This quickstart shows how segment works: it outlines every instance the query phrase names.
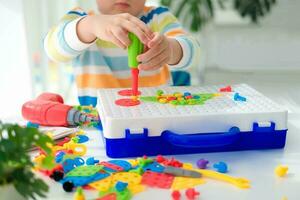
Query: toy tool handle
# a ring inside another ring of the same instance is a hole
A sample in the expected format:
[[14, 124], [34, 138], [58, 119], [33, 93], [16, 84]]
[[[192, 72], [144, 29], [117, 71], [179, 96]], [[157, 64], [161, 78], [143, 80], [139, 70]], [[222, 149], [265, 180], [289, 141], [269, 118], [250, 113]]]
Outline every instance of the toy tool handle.
[[128, 36], [131, 41], [131, 43], [128, 48], [128, 66], [131, 68], [137, 68], [139, 64], [139, 62], [137, 60], [137, 56], [143, 53], [144, 46], [143, 44], [136, 35], [130, 32]]
[[236, 141], [237, 141], [240, 135], [240, 131], [238, 127], [233, 127], [226, 133], [222, 133], [202, 134], [195, 134], [189, 135], [177, 134], [173, 132], [168, 130], [163, 132], [163, 136], [165, 140], [176, 146], [179, 146], [187, 148], [215, 147], [219, 147], [228, 145], [232, 144]]

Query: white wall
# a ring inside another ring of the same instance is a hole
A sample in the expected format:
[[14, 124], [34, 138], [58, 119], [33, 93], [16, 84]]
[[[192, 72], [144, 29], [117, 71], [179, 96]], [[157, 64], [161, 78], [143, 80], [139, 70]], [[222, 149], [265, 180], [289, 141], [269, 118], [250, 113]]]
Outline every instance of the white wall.
[[206, 57], [206, 66], [211, 67], [218, 67], [226, 69], [243, 69], [247, 70], [252, 69], [272, 69], [270, 70], [283, 69], [300, 69], [300, 11], [300, 0], [279, 0], [271, 13], [262, 21], [260, 25], [245, 25], [245, 23], [237, 24], [228, 24], [224, 25], [220, 24], [213, 24], [204, 34], [203, 38]]
[[22, 0], [0, 0], [0, 22], [1, 26], [0, 37], [0, 104], [0, 120], [10, 116], [16, 116], [16, 114], [21, 114], [21, 105], [27, 100], [31, 98], [31, 82], [28, 62], [28, 58], [24, 25], [22, 7]]

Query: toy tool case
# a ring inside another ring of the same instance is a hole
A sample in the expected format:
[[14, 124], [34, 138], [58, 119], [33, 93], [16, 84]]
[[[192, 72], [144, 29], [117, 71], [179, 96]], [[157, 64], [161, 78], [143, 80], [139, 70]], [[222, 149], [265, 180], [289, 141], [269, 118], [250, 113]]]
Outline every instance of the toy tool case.
[[[189, 92], [193, 94], [213, 94], [214, 97], [206, 101], [201, 105], [179, 105], [163, 104], [155, 102], [147, 102], [141, 101], [141, 105], [130, 107], [123, 107], [115, 104], [115, 100], [125, 98], [118, 94], [119, 89], [101, 89], [98, 93], [98, 109], [101, 119], [103, 136], [106, 148], [107, 155], [113, 158], [130, 157], [147, 155], [170, 154], [183, 154], [207, 152], [232, 151], [241, 150], [279, 148], [283, 148], [285, 144], [287, 129], [287, 110], [283, 108], [252, 88], [245, 84], [241, 84], [232, 86], [232, 92], [219, 92], [220, 86], [196, 87], [174, 87], [152, 88], [140, 88], [141, 96], [156, 96], [156, 91], [159, 89], [163, 90], [165, 94], [172, 94], [175, 92]], [[246, 98], [246, 101], [235, 101], [233, 96], [237, 93]]]

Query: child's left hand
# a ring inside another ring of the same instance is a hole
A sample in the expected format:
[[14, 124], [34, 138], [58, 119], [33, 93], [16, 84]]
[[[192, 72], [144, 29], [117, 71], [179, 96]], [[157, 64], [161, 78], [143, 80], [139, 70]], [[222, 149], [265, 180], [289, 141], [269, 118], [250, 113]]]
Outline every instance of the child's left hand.
[[[149, 70], [154, 70], [158, 69], [166, 64], [175, 64], [179, 62], [182, 57], [182, 50], [180, 45], [175, 39], [169, 38], [156, 32], [154, 35], [153, 39], [148, 43], [144, 53], [139, 55], [137, 58], [137, 60], [142, 63], [138, 66], [139, 69], [148, 71]], [[175, 52], [177, 53], [172, 53]]]

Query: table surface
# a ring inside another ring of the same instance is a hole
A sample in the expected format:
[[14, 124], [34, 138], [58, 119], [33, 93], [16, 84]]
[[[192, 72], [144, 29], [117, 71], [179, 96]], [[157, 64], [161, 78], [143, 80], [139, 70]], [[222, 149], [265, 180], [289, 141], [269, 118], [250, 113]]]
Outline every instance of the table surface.
[[[289, 115], [288, 125], [289, 129], [285, 149], [227, 152], [186, 155], [179, 155], [174, 156], [181, 161], [195, 164], [198, 159], [204, 158], [210, 161], [210, 164], [220, 161], [225, 161], [229, 166], [229, 175], [248, 178], [251, 182], [251, 189], [240, 189], [230, 184], [211, 179], [207, 179], [206, 183], [196, 187], [201, 194], [201, 199], [217, 200], [222, 199], [240, 200], [266, 199], [279, 200], [286, 196], [289, 200], [298, 199], [300, 198], [300, 137], [300, 115]], [[88, 149], [86, 157], [93, 156], [100, 160], [110, 160], [105, 154], [105, 149], [99, 132], [95, 130], [91, 129], [86, 131], [90, 139], [87, 143]], [[47, 199], [52, 199], [61, 200], [73, 198], [73, 194], [64, 192], [61, 185], [46, 177], [41, 177], [50, 185], [50, 190]], [[148, 189], [140, 194], [135, 195], [133, 199], [171, 199], [171, 190]], [[274, 169], [278, 164], [283, 164], [289, 167], [288, 175], [283, 178], [279, 178], [274, 175]], [[92, 199], [97, 197], [97, 192], [89, 192], [85, 192], [87, 199]]]

